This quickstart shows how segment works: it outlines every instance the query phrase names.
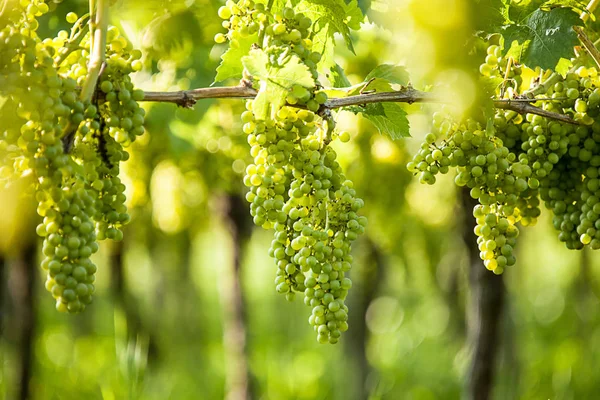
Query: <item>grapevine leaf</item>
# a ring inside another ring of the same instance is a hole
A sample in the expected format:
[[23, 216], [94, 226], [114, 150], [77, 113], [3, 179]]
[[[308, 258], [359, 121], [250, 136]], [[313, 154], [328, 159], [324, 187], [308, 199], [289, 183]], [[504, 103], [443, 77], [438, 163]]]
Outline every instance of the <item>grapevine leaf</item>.
[[361, 94], [366, 91], [371, 92], [388, 92], [393, 91], [391, 84], [387, 79], [379, 78], [372, 78], [360, 84], [351, 87], [347, 89], [348, 96], [352, 96]]
[[335, 64], [333, 58], [334, 36], [337, 33], [341, 34], [348, 48], [354, 53], [354, 49], [350, 34], [350, 29], [360, 29], [360, 23], [365, 19], [356, 0], [351, 0], [348, 4], [343, 0], [301, 0], [297, 7], [297, 11], [302, 13], [313, 20], [313, 35], [312, 39], [313, 45], [312, 50], [320, 53], [322, 57], [319, 64], [325, 71]]
[[544, 1], [545, 0], [523, 0], [518, 3], [514, 2], [509, 2], [508, 14], [510, 22], [519, 22], [524, 21], [533, 13], [540, 8]]
[[492, 98], [504, 80], [500, 77], [496, 76], [497, 77], [483, 77], [480, 79], [480, 83], [483, 93], [490, 98]]
[[343, 69], [339, 64], [335, 63], [330, 69], [331, 72], [328, 77], [333, 86], [337, 88], [349, 87], [351, 84], [346, 75]]
[[508, 11], [510, 2], [506, 0], [474, 0], [474, 14], [478, 17], [475, 19], [476, 29], [491, 33], [508, 22]]
[[566, 76], [568, 72], [573, 65], [573, 64], [570, 60], [563, 58], [561, 58], [556, 67], [555, 70], [557, 72], [563, 76]]
[[[266, 6], [270, 4], [270, 9], [269, 9], [272, 13], [281, 12], [284, 7], [285, 7], [289, 0], [259, 0], [258, 3], [262, 3]], [[298, 0], [292, 0], [290, 6], [294, 7], [298, 2]]]
[[478, 98], [477, 103], [485, 118], [490, 118], [494, 116], [495, 112], [494, 104], [492, 100], [496, 95], [498, 91], [501, 87], [505, 79], [498, 77], [485, 77], [481, 76], [479, 79], [479, 90], [477, 94]]
[[260, 86], [259, 91], [253, 103], [253, 110], [258, 119], [265, 119], [270, 116], [274, 117], [275, 113], [284, 105], [290, 89], [295, 85], [299, 85], [309, 88], [314, 87], [315, 83], [311, 73], [296, 55], [292, 55], [281, 67], [270, 65], [268, 55], [260, 49], [250, 50], [249, 55], [242, 58], [243, 66], [247, 69], [251, 76], [260, 80]]
[[405, 68], [405, 67], [392, 64], [382, 64], [373, 69], [366, 77], [364, 81], [368, 81], [373, 78], [380, 78], [384, 79], [393, 84], [407, 85], [409, 81], [409, 75]]
[[523, 47], [520, 62], [532, 68], [539, 66], [545, 69], [554, 68], [561, 58], [570, 58], [574, 53], [573, 47], [578, 43], [577, 33], [571, 28], [575, 25], [583, 25], [577, 13], [567, 8], [555, 8], [550, 11], [537, 10], [528, 16], [526, 20], [513, 24], [504, 27], [503, 32], [505, 43], [505, 48], [509, 49], [515, 40]]
[[389, 80], [381, 78], [373, 78], [366, 82], [362, 89], [363, 94], [365, 91], [370, 92], [372, 91], [381, 93], [382, 92], [389, 92], [394, 90], [391, 85], [391, 83]]
[[407, 85], [409, 80], [408, 78], [408, 74], [404, 67], [391, 64], [381, 64], [370, 72], [362, 83], [344, 88], [348, 96], [357, 95], [363, 93], [367, 90], [371, 92], [388, 92], [393, 91], [392, 84]]
[[317, 43], [317, 45], [313, 44], [312, 50], [317, 52], [321, 54], [321, 59], [317, 65], [318, 71], [322, 72], [326, 71], [330, 68], [335, 64], [334, 53], [335, 45], [332, 37], [328, 37], [323, 39], [322, 43], [320, 39], [316, 34], [312, 37]]
[[363, 14], [365, 16], [371, 7], [371, 0], [359, 0], [358, 3], [358, 5]]
[[586, 8], [587, 4], [585, 1], [579, 0], [548, 0], [540, 6], [540, 9], [545, 10], [550, 10], [554, 8], [561, 7], [571, 8], [572, 9], [579, 14], [584, 12], [588, 13], [591, 19], [595, 20], [593, 13], [589, 13]]
[[249, 53], [252, 45], [257, 41], [257, 35], [253, 35], [245, 38], [241, 37], [237, 40], [238, 46], [234, 47], [230, 45], [228, 49], [221, 57], [221, 62], [216, 70], [217, 74], [215, 78], [215, 83], [223, 81], [230, 78], [236, 78], [238, 79], [242, 77], [243, 69], [241, 59]]
[[343, 108], [356, 114], [360, 113], [366, 118], [373, 123], [380, 133], [388, 135], [393, 141], [405, 137], [410, 137], [409, 128], [409, 123], [406, 112], [399, 104], [387, 102], [385, 103], [378, 103], [368, 104], [364, 106], [354, 106]]
[[494, 123], [494, 119], [493, 117], [489, 117], [487, 120], [486, 127], [486, 132], [489, 137], [495, 136], [496, 131]]
[[364, 20], [364, 16], [363, 12], [358, 3], [357, 0], [352, 0], [344, 4], [345, 12], [346, 17], [345, 18], [346, 23], [350, 29], [357, 30], [361, 29], [361, 24]]

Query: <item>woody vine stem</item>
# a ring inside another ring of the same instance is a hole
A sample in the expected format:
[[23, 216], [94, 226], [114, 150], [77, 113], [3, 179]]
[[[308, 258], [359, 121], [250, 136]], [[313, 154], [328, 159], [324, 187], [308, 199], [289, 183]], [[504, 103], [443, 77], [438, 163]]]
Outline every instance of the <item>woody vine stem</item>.
[[[155, 102], [171, 102], [187, 108], [193, 107], [197, 100], [206, 99], [229, 98], [254, 98], [258, 92], [243, 81], [240, 85], [231, 87], [219, 87], [201, 88], [181, 91], [165, 92], [146, 92], [142, 101]], [[419, 91], [409, 86], [397, 91], [377, 93], [363, 94], [338, 98], [332, 98], [322, 105], [322, 110], [333, 109], [351, 106], [363, 106], [367, 104], [387, 102], [395, 102], [411, 104], [417, 102], [442, 103], [450, 103], [450, 101], [437, 97], [434, 93]], [[529, 104], [531, 102], [540, 101], [540, 99], [499, 99], [493, 101], [496, 108], [511, 110], [520, 113], [530, 113], [572, 124], [579, 124], [568, 115], [551, 112]]]

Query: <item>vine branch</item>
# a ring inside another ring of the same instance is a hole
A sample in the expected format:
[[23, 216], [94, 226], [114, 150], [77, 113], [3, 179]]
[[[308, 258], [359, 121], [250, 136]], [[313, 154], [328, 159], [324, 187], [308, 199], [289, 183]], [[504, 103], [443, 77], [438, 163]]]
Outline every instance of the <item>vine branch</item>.
[[54, 64], [56, 68], [60, 68], [61, 65], [72, 52], [76, 50], [81, 49], [80, 44], [82, 40], [86, 33], [85, 29], [81, 25], [86, 16], [84, 14], [77, 22], [73, 27], [72, 30], [71, 36], [68, 41], [65, 45], [65, 47], [61, 48], [59, 55], [56, 58]]
[[597, 7], [600, 3], [600, 0], [590, 0], [590, 1], [586, 7], [586, 11], [582, 12], [582, 13], [580, 17], [584, 22], [588, 22], [587, 21], [594, 12]]
[[578, 26], [574, 26], [573, 29], [577, 34], [579, 39], [592, 58], [593, 58], [597, 66], [600, 68], [600, 54], [599, 50], [595, 46], [593, 42], [592, 42], [584, 31], [582, 27]]
[[[231, 87], [213, 87], [171, 92], [146, 92], [142, 101], [155, 102], [165, 102], [174, 103], [182, 107], [191, 108], [197, 100], [223, 98], [239, 98], [252, 99], [259, 93], [244, 81], [240, 85]], [[330, 99], [322, 106], [325, 110], [353, 106], [363, 106], [367, 104], [387, 102], [395, 102], [412, 104], [417, 102], [444, 103], [450, 102], [437, 96], [433, 93], [420, 91], [411, 87], [407, 87], [397, 91], [365, 94]], [[514, 111], [520, 113], [530, 113], [572, 124], [580, 124], [567, 115], [548, 111], [527, 103], [541, 100], [539, 99], [498, 99], [493, 101], [496, 108]]]
[[248, 99], [253, 98], [257, 95], [257, 91], [247, 84], [242, 83], [238, 86], [230, 87], [218, 87], [200, 88], [196, 89], [171, 92], [145, 92], [143, 101], [156, 102], [165, 102], [174, 103], [182, 107], [190, 108], [195, 104], [197, 100], [204, 99], [229, 98], [244, 98]]
[[[108, 25], [108, 12], [109, 4], [108, 0], [89, 0], [90, 11], [89, 27], [90, 33], [90, 59], [88, 65], [88, 74], [82, 86], [79, 98], [83, 102], [90, 102], [96, 90], [98, 79], [103, 70], [106, 58], [106, 49]], [[77, 128], [70, 121], [65, 128], [65, 132], [62, 138], [63, 150], [66, 153], [70, 152], [74, 139], [75, 132]]]
[[[90, 12], [94, 21], [93, 23], [94, 29], [91, 33], [93, 39], [87, 77], [82, 87], [80, 95], [80, 99], [84, 102], [90, 101], [94, 93], [102, 66], [106, 58], [105, 52], [106, 48], [108, 24], [108, 0], [96, 0], [97, 11], [95, 15]], [[92, 7], [92, 0], [90, 4]]]
[[539, 115], [547, 118], [556, 120], [567, 123], [577, 125], [581, 123], [572, 119], [569, 115], [552, 112], [543, 109], [524, 102], [505, 102], [496, 100], [494, 103], [495, 108], [515, 111], [521, 114], [526, 114], [526, 113]]
[[90, 48], [90, 52], [92, 48], [93, 50], [94, 35], [94, 31], [96, 27], [96, 14], [97, 10], [96, 5], [96, 0], [90, 0], [88, 1], [89, 5], [89, 11], [90, 17], [88, 22], [90, 35], [89, 38]]

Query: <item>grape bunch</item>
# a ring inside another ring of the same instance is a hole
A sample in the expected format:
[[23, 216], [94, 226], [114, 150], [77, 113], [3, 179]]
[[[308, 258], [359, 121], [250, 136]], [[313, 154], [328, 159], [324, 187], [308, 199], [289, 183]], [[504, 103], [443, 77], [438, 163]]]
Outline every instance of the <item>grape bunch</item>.
[[[316, 82], [312, 88], [296, 85], [290, 88], [287, 98], [288, 105], [280, 108], [272, 118], [264, 120], [253, 112], [253, 100], [246, 102], [247, 111], [242, 114], [243, 130], [247, 135], [254, 163], [247, 167], [244, 183], [249, 189], [246, 198], [250, 204], [250, 212], [256, 225], [274, 230], [274, 237], [268, 254], [275, 259], [277, 267], [275, 282], [276, 290], [291, 301], [297, 293], [304, 293], [304, 303], [312, 308], [309, 322], [317, 333], [319, 343], [337, 343], [342, 332], [348, 329], [348, 309], [344, 301], [352, 283], [347, 275], [352, 266], [351, 243], [365, 230], [366, 218], [357, 214], [364, 204], [356, 195], [352, 182], [346, 179], [329, 142], [335, 137], [333, 120], [317, 113], [328, 98]], [[282, 12], [273, 16], [263, 12], [269, 24], [265, 24], [265, 51], [272, 66], [283, 66], [292, 52], [308, 68], [314, 79], [318, 77], [316, 67], [321, 55], [311, 51], [312, 44], [310, 40], [312, 20], [285, 7]], [[348, 141], [348, 132], [341, 132], [339, 138]], [[235, 8], [229, 6], [232, 14], [237, 15]]]
[[[71, 13], [66, 18], [74, 26], [70, 33], [61, 30], [55, 38], [41, 39], [36, 32], [39, 25], [37, 19], [49, 10], [43, 1], [21, 1], [11, 12], [8, 23], [0, 33], [0, 93], [8, 99], [0, 111], [0, 118], [9, 122], [0, 137], [4, 165], [3, 170], [10, 169], [12, 174], [2, 173], [4, 179], [15, 179], [22, 175], [33, 174], [36, 180], [35, 197], [38, 203], [37, 212], [43, 219], [36, 230], [43, 239], [41, 267], [47, 272], [46, 288], [56, 300], [56, 307], [59, 311], [75, 313], [82, 311], [91, 303], [97, 267], [90, 258], [99, 248], [97, 241], [106, 238], [117, 240], [122, 238], [121, 228], [129, 219], [125, 203], [124, 186], [118, 178], [119, 162], [127, 160], [129, 154], [123, 149], [143, 132], [144, 111], [136, 103], [143, 98], [143, 92], [134, 90], [128, 75], [138, 68], [140, 56], [113, 26], [109, 31], [109, 45], [107, 49], [107, 63], [97, 92], [92, 99], [81, 98], [79, 90], [87, 78], [90, 53], [89, 33], [85, 32], [85, 20]], [[79, 41], [79, 46], [73, 46], [73, 41]]]
[[[448, 173], [451, 167], [457, 169], [455, 184], [468, 187], [470, 195], [484, 207], [474, 210], [474, 214], [477, 219], [476, 233], [478, 237], [480, 255], [487, 268], [497, 273], [501, 273], [505, 266], [511, 266], [516, 262], [513, 254], [514, 241], [509, 239], [518, 236], [518, 230], [514, 224], [524, 218], [517, 206], [520, 198], [525, 198], [530, 195], [528, 185], [525, 179], [528, 169], [515, 161], [515, 157], [492, 132], [484, 129], [474, 120], [469, 120], [463, 124], [453, 122], [448, 115], [437, 112], [434, 116], [434, 128], [432, 133], [428, 134], [420, 150], [406, 167], [414, 173], [418, 173], [421, 183], [433, 184], [436, 180], [435, 175]], [[439, 135], [446, 137], [439, 144], [435, 143]]]
[[218, 16], [223, 19], [222, 26], [229, 31], [225, 34], [221, 33], [217, 33], [214, 38], [215, 42], [219, 44], [224, 43], [229, 40], [233, 48], [240, 45], [236, 42], [241, 38], [245, 38], [258, 32], [261, 26], [263, 26], [267, 18], [264, 4], [256, 3], [251, 0], [243, 0], [236, 3], [232, 0], [228, 0], [225, 5], [220, 7], [218, 11]]
[[479, 71], [483, 77], [494, 79], [503, 79], [502, 87], [509, 90], [510, 94], [517, 92], [523, 81], [522, 74], [522, 66], [516, 63], [513, 59], [509, 58], [506, 61], [502, 56], [502, 47], [495, 45], [491, 45], [487, 48], [485, 62], [479, 66]]
[[523, 82], [521, 76], [522, 68], [510, 59], [505, 60], [500, 57], [502, 50], [498, 45], [488, 46], [486, 61], [479, 69], [484, 77], [509, 79], [508, 92], [506, 84], [499, 86], [496, 95], [529, 99], [533, 105], [545, 110], [570, 116], [574, 122], [568, 123], [533, 114], [520, 115], [516, 111], [497, 109], [493, 117], [484, 124], [470, 118], [463, 122], [457, 122], [446, 112], [434, 113], [432, 133], [428, 134], [419, 151], [407, 165], [408, 169], [418, 176], [421, 183], [434, 184], [438, 173], [447, 174], [451, 168], [457, 168], [456, 185], [470, 187], [470, 195], [480, 203], [472, 211], [477, 223], [475, 228], [481, 257], [486, 267], [496, 273], [502, 273], [505, 267], [516, 264], [513, 251], [519, 231], [517, 225], [526, 226], [535, 224], [541, 213], [540, 204], [544, 204], [553, 214], [553, 226], [559, 232], [558, 237], [569, 249], [581, 249], [585, 246], [600, 249], [600, 90], [600, 81], [596, 68], [576, 67], [564, 76], [552, 71], [538, 71], [543, 78], [541, 82]]

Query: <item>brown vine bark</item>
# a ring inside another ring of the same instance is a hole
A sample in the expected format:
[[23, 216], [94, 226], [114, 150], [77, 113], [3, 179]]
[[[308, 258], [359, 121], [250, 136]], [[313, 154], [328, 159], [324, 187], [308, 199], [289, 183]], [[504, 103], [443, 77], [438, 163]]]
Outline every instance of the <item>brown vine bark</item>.
[[[8, 299], [7, 268], [7, 263], [4, 254], [0, 253], [0, 342], [3, 346], [7, 340], [7, 334], [6, 329], [8, 318]], [[0, 366], [0, 376], [4, 380], [6, 379], [5, 368], [4, 366]], [[7, 398], [7, 389], [0, 390], [0, 398]]]
[[0, 253], [0, 338], [3, 338], [5, 335], [5, 325], [7, 309], [7, 299], [8, 293], [7, 294], [8, 285], [7, 287], [6, 264], [6, 260], [4, 255]]
[[383, 279], [387, 266], [387, 261], [384, 254], [378, 246], [370, 238], [366, 238], [365, 243], [368, 250], [368, 254], [367, 259], [372, 261], [365, 264], [363, 268], [354, 270], [357, 272], [361, 271], [361, 276], [353, 280], [356, 282], [360, 282], [360, 286], [353, 289], [357, 295], [352, 297], [353, 303], [348, 306], [351, 310], [350, 316], [351, 320], [350, 322], [351, 328], [348, 332], [348, 340], [344, 342], [347, 347], [348, 354], [352, 354], [357, 366], [358, 374], [358, 378], [356, 385], [357, 398], [362, 399], [368, 399], [369, 395], [368, 388], [366, 384], [368, 376], [371, 370], [366, 354], [366, 348], [368, 337], [368, 330], [366, 325], [365, 316], [368, 307], [373, 300]]
[[246, 400], [251, 398], [250, 377], [246, 345], [247, 340], [245, 311], [243, 293], [241, 283], [241, 264], [245, 247], [251, 233], [251, 224], [245, 200], [238, 195], [227, 194], [222, 198], [223, 216], [231, 236], [232, 242], [233, 257], [222, 277], [221, 299], [224, 313], [224, 342], [226, 362], [226, 381], [225, 396], [226, 400]]
[[18, 384], [16, 399], [25, 400], [30, 399], [30, 381], [33, 374], [33, 344], [35, 335], [36, 321], [34, 303], [35, 295], [36, 247], [33, 240], [21, 249], [15, 256], [8, 259], [6, 275], [8, 276], [8, 296], [13, 310], [2, 314], [10, 316], [3, 320], [10, 332], [6, 332], [19, 349]]
[[119, 242], [113, 242], [110, 248], [109, 258], [109, 262], [111, 274], [111, 287], [114, 292], [116, 304], [123, 309], [127, 323], [127, 334], [129, 340], [136, 340], [138, 333], [142, 333], [147, 337], [148, 343], [148, 360], [157, 359], [158, 353], [155, 337], [144, 323], [137, 304], [130, 294], [127, 288], [127, 283], [125, 275], [124, 260], [125, 239]]
[[464, 220], [463, 225], [465, 229], [463, 236], [464, 241], [469, 251], [469, 278], [471, 297], [470, 311], [468, 316], [469, 332], [469, 344], [472, 349], [472, 358], [468, 374], [466, 391], [464, 397], [469, 400], [486, 400], [491, 398], [493, 389], [497, 358], [500, 340], [500, 329], [505, 300], [505, 288], [502, 276], [495, 275], [486, 269], [479, 258], [476, 236], [473, 231], [475, 223], [472, 213], [473, 207], [477, 204], [470, 196], [467, 190], [463, 190], [462, 195]]

